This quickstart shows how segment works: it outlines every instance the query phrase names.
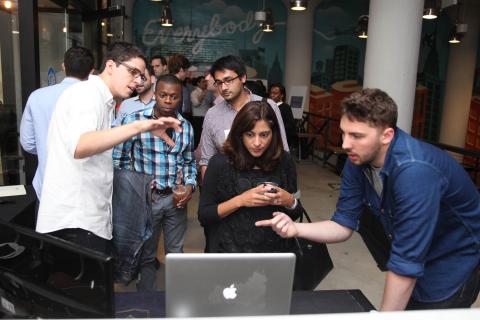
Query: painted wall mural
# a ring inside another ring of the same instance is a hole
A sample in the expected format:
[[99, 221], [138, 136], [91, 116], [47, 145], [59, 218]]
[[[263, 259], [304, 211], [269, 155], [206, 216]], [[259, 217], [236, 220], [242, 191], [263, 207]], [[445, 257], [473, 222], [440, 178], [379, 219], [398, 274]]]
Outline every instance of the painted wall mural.
[[275, 31], [270, 33], [262, 32], [254, 18], [255, 11], [261, 10], [263, 6], [263, 1], [205, 0], [176, 0], [171, 3], [172, 14], [174, 21], [174, 27], [161, 27], [160, 22], [162, 3], [145, 0], [137, 0], [134, 5], [133, 12], [133, 34], [135, 44], [140, 47], [150, 56], [156, 54], [170, 56], [175, 53], [182, 53], [188, 58], [199, 72], [205, 71], [216, 59], [229, 54], [240, 55], [245, 61], [248, 66], [248, 77], [266, 79], [270, 82], [283, 82], [285, 54], [286, 28], [286, 9], [281, 1], [265, 1], [265, 7], [272, 9], [275, 25]]
[[[335, 118], [340, 116], [340, 102], [344, 97], [361, 88], [363, 84], [363, 71], [366, 48], [366, 40], [357, 37], [356, 32], [359, 16], [368, 15], [369, 1], [365, 0], [352, 1], [346, 0], [324, 1], [316, 8], [315, 17], [313, 64], [311, 87], [310, 111]], [[449, 46], [448, 39], [452, 23], [446, 14], [441, 14], [438, 19], [431, 21], [423, 20], [413, 121], [412, 126], [412, 135], [423, 138], [437, 141], [440, 128], [447, 67], [448, 63]]]
[[[359, 16], [368, 15], [369, 5], [369, 0], [359, 0], [355, 1], [343, 0], [328, 0], [320, 2], [315, 11], [312, 62], [312, 68], [309, 111], [318, 114], [335, 119], [340, 119], [340, 103], [343, 98], [360, 89], [363, 82], [363, 71], [366, 47], [366, 39], [357, 38], [356, 32]], [[310, 122], [317, 128], [328, 128], [328, 135], [330, 141], [326, 144], [341, 144], [338, 121], [332, 122], [331, 126], [322, 126], [325, 120], [319, 117], [311, 117]], [[320, 140], [319, 144], [326, 143]], [[313, 131], [319, 130], [314, 128]]]

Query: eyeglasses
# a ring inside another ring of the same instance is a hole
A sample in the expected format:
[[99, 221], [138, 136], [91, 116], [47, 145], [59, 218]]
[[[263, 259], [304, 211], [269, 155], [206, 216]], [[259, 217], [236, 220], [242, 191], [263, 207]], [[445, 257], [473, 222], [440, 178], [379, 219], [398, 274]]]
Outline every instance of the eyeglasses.
[[233, 78], [228, 79], [228, 78], [223, 81], [217, 80], [214, 81], [213, 85], [216, 87], [220, 87], [224, 84], [228, 86], [230, 86], [234, 81], [240, 77], [240, 75], [237, 76]]
[[135, 79], [140, 78], [142, 82], [144, 82], [148, 79], [146, 77], [139, 69], [128, 64], [120, 61], [114, 61], [117, 63], [125, 67], [127, 70]]

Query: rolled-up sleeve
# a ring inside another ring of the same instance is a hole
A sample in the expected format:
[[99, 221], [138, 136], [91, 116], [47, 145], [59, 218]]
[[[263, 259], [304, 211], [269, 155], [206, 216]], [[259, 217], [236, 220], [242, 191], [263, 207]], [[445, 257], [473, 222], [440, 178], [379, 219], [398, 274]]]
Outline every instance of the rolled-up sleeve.
[[393, 212], [387, 212], [392, 218], [393, 239], [390, 258], [387, 264], [389, 270], [402, 276], [421, 277], [423, 273], [427, 254], [430, 248], [438, 218], [440, 207], [441, 188], [444, 183], [441, 173], [426, 163], [417, 162], [406, 165], [392, 175], [392, 201], [396, 204]]

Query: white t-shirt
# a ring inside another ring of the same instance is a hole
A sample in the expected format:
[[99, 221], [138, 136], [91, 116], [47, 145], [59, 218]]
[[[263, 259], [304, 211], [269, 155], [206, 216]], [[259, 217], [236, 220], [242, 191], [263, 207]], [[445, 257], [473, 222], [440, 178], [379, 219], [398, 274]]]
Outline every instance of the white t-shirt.
[[74, 159], [74, 155], [80, 136], [87, 132], [109, 129], [112, 121], [115, 102], [107, 86], [98, 76], [90, 76], [89, 80], [78, 83], [65, 90], [58, 101], [50, 123], [47, 142], [47, 161], [36, 230], [41, 233], [46, 233], [68, 228], [79, 228], [90, 231], [100, 237], [107, 239], [112, 239], [111, 205], [113, 174], [112, 153], [111, 149], [96, 155], [81, 159]]

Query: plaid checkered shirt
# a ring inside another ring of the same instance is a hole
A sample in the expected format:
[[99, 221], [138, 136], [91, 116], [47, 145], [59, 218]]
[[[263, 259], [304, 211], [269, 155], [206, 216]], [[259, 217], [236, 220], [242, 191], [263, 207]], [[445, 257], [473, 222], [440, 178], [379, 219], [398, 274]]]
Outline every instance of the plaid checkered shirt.
[[[161, 190], [173, 187], [177, 179], [177, 173], [181, 170], [184, 184], [196, 185], [196, 167], [194, 155], [194, 150], [193, 129], [191, 124], [178, 113], [176, 118], [182, 122], [182, 132], [174, 132], [173, 140], [175, 141], [175, 146], [171, 147], [163, 140], [148, 132], [141, 133], [135, 136], [123, 143], [116, 146], [113, 151], [113, 163], [115, 168], [131, 168], [131, 151], [133, 154], [133, 165], [135, 171], [153, 175], [157, 184], [157, 188]], [[153, 106], [128, 115], [122, 120], [122, 125], [138, 120], [153, 119]], [[134, 147], [132, 151], [132, 143]]]

